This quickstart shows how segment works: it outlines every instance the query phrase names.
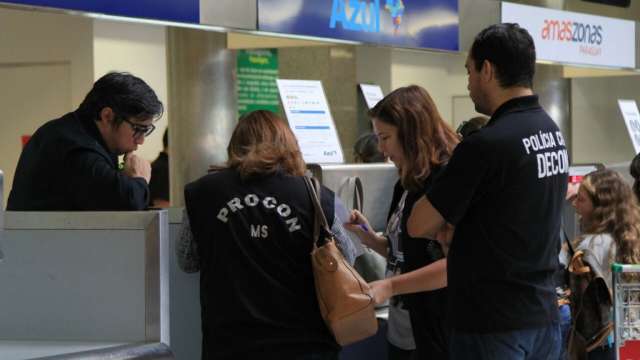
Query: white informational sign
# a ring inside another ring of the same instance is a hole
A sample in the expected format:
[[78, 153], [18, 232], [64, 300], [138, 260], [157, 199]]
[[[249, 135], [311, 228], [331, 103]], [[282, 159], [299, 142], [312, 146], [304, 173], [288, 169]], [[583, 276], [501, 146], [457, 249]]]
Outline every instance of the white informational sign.
[[531, 6], [502, 2], [501, 22], [505, 23], [517, 23], [522, 27], [528, 30], [534, 40], [538, 59], [557, 62], [624, 68], [635, 68], [635, 23], [631, 21]]
[[344, 158], [334, 122], [332, 118], [321, 82], [308, 80], [289, 80], [277, 79], [277, 85], [289, 125], [296, 136], [305, 162], [310, 163], [344, 163]]
[[360, 84], [361, 89], [365, 100], [369, 109], [372, 109], [378, 102], [384, 98], [383, 92], [380, 86], [376, 85], [368, 84]]
[[619, 99], [618, 104], [625, 122], [628, 131], [635, 150], [636, 154], [640, 153], [640, 114], [635, 100], [627, 100]]

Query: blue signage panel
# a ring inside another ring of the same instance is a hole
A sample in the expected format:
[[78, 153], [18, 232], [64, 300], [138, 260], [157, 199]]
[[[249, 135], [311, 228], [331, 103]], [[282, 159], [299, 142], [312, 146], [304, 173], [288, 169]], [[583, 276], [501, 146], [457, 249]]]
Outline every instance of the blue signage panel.
[[89, 12], [120, 16], [190, 23], [199, 23], [199, 0], [93, 0], [89, 1], [77, 0], [3, 0], [2, 2], [26, 5], [47, 7]]
[[455, 51], [459, 50], [459, 29], [458, 0], [258, 0], [258, 30], [263, 31], [339, 39], [416, 48], [429, 48]]

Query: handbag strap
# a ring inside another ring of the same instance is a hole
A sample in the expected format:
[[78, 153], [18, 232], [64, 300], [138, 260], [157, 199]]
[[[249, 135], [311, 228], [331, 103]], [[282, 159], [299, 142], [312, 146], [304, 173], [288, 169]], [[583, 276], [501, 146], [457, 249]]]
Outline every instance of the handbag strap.
[[362, 213], [363, 211], [364, 199], [363, 186], [360, 178], [356, 176], [353, 176], [351, 181], [352, 181], [354, 185], [353, 204], [353, 208], [358, 211]]
[[[337, 189], [337, 195], [345, 204], [349, 208], [363, 212], [363, 202], [364, 198], [362, 180], [357, 176], [349, 176], [343, 179], [342, 185]], [[352, 195], [352, 198], [344, 198], [345, 193], [347, 196]]]
[[575, 255], [575, 251], [572, 244], [570, 239], [569, 239], [567, 234], [564, 228], [562, 230], [562, 234], [568, 246], [569, 254], [569, 256], [570, 258], [574, 256]]
[[313, 232], [314, 248], [324, 245], [326, 239], [320, 235], [321, 229], [330, 235], [332, 234], [320, 203], [320, 195], [321, 187], [317, 179], [304, 176], [305, 185], [310, 196], [314, 209], [314, 227]]

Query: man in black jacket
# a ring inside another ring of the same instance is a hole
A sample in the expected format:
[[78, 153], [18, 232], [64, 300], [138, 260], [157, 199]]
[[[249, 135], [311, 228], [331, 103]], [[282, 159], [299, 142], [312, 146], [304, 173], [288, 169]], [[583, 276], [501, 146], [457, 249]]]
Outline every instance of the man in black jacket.
[[[45, 124], [36, 131], [23, 150], [16, 169], [12, 189], [9, 196], [7, 210], [18, 211], [127, 210], [142, 210], [148, 205], [149, 197], [150, 163], [132, 153], [156, 127], [152, 124], [163, 114], [163, 106], [152, 89], [141, 79], [130, 74], [113, 72], [105, 75], [94, 83], [93, 87], [77, 110]], [[125, 154], [123, 167], [118, 165], [118, 156]]]

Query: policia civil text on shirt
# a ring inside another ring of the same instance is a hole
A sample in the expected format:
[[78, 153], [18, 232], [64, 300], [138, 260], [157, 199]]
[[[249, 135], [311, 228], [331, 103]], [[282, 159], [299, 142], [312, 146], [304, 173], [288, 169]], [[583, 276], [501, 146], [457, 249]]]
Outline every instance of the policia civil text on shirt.
[[[241, 117], [229, 143], [227, 165], [185, 186], [186, 212], [180, 242], [176, 250], [179, 264], [186, 272], [200, 271], [200, 296], [202, 315], [202, 359], [244, 359], [253, 358], [276, 359], [336, 359], [339, 347], [321, 317], [315, 290], [310, 255], [313, 244], [314, 207], [303, 179], [305, 165], [293, 134], [284, 120], [269, 111], [256, 111]], [[342, 225], [349, 217], [344, 207], [329, 189], [321, 187], [321, 205], [345, 257], [351, 264], [356, 256], [354, 247]]]
[[[152, 89], [141, 79], [130, 74], [113, 72], [105, 75], [96, 82], [78, 109], [59, 118], [48, 122], [38, 129], [27, 143], [20, 156], [8, 201], [7, 209], [15, 211], [128, 210], [141, 210], [147, 207], [149, 195], [150, 166], [148, 162], [132, 153], [155, 128], [152, 123], [163, 114], [163, 106]], [[123, 170], [118, 169], [118, 155], [125, 154]]]

